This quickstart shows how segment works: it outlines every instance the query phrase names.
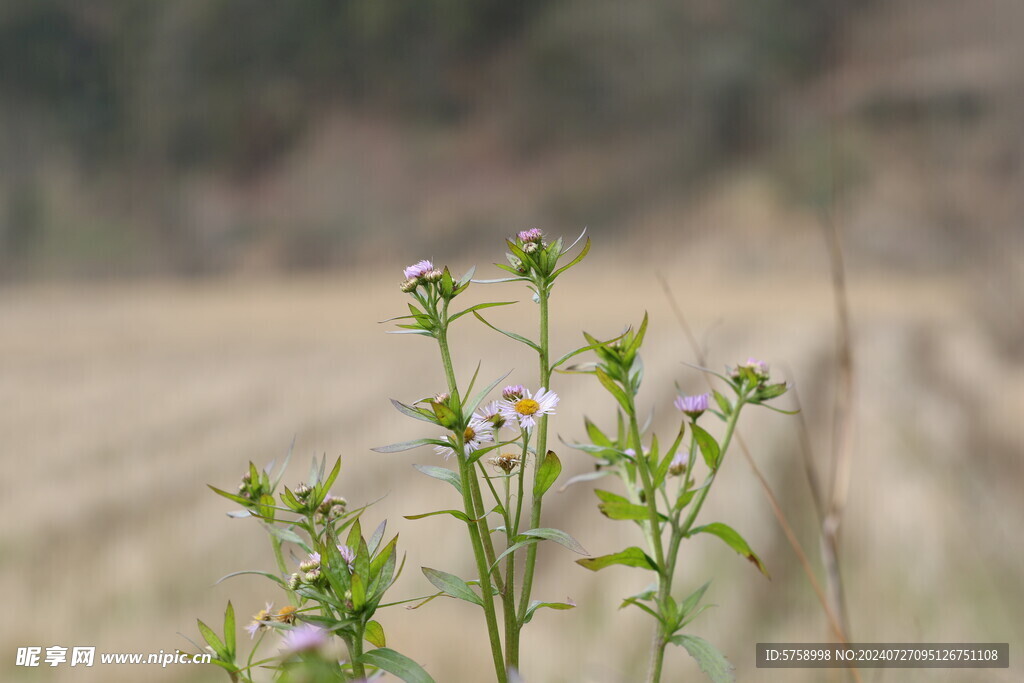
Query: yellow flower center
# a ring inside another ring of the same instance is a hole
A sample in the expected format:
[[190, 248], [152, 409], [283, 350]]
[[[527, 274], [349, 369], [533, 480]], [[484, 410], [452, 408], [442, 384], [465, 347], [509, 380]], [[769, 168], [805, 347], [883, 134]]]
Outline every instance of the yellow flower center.
[[528, 416], [537, 413], [540, 407], [538, 402], [529, 398], [522, 398], [515, 405], [516, 412], [524, 416]]
[[476, 434], [475, 430], [471, 427], [466, 427], [464, 434], [464, 439], [467, 443], [475, 438]]

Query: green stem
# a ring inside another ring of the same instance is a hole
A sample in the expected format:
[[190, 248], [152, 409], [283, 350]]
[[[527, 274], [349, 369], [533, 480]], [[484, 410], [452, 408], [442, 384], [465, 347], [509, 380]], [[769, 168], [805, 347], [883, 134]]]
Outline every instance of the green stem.
[[[536, 282], [540, 311], [539, 365], [540, 373], [540, 385], [550, 391], [551, 370], [549, 360], [549, 297], [548, 284], [543, 281]], [[531, 595], [539, 543], [528, 545], [521, 597], [520, 595], [518, 626], [516, 630], [516, 640], [525, 618]], [[545, 414], [541, 419], [537, 431], [537, 443], [534, 464], [534, 492], [536, 488], [536, 479], [539, 468], [539, 462], [547, 453], [547, 436], [548, 418]], [[530, 528], [539, 528], [542, 506], [542, 496], [532, 495]], [[520, 466], [525, 466], [525, 460]]]
[[[474, 497], [479, 498], [479, 486], [471, 466], [467, 463], [463, 432], [455, 431], [456, 453], [463, 493], [464, 510], [471, 519], [478, 519], [476, 523], [467, 524], [479, 576], [482, 600], [497, 680], [501, 683], [508, 683], [501, 642], [498, 630], [489, 570], [481, 535], [486, 535], [489, 541], [489, 531], [482, 513], [477, 515]], [[457, 383], [451, 359], [447, 336], [447, 302], [443, 309], [437, 337], [450, 393], [454, 397], [458, 397]]]
[[[503, 593], [503, 613], [505, 625], [506, 661], [506, 669], [518, 668], [519, 646], [518, 632], [519, 626], [515, 606], [515, 561], [513, 552], [507, 556], [505, 564], [505, 589]], [[510, 504], [510, 487], [509, 476], [503, 478], [504, 492], [504, 500], [507, 546], [513, 545], [516, 532], [510, 527], [511, 521], [508, 511]]]
[[366, 677], [365, 669], [361, 660], [363, 653], [363, 642], [365, 626], [359, 624], [356, 628], [356, 635], [348, 641], [349, 651], [352, 661], [353, 673], [357, 681], [365, 681]]

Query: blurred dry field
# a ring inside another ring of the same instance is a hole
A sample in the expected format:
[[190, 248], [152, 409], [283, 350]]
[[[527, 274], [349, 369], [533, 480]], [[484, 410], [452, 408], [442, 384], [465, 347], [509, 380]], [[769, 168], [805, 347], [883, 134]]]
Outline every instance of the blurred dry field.
[[[249, 459], [261, 465], [296, 447], [287, 483], [304, 478], [311, 455], [343, 456], [337, 492], [357, 505], [384, 497], [364, 515], [369, 524], [387, 517], [409, 559], [395, 599], [427, 593], [421, 564], [470, 575], [469, 551], [456, 524], [441, 517], [409, 522], [401, 516], [452, 505], [450, 489], [410, 468], [436, 459], [430, 449], [383, 457], [369, 448], [422, 435], [421, 426], [390, 410], [388, 397], [413, 399], [436, 392], [442, 380], [428, 340], [389, 335], [377, 321], [402, 312], [396, 274], [413, 253], [377, 268], [308, 279], [29, 287], [0, 289], [0, 421], [3, 513], [0, 517], [1, 679], [5, 681], [218, 681], [221, 671], [187, 666], [30, 670], [12, 667], [17, 646], [94, 645], [102, 652], [153, 652], [189, 646], [179, 633], [196, 638], [195, 617], [217, 622], [229, 597], [242, 618], [280, 597], [265, 580], [245, 577], [213, 585], [224, 574], [244, 568], [273, 569], [269, 547], [255, 522], [225, 517], [232, 506], [204, 486], [234, 487]], [[1014, 669], [984, 671], [983, 680], [1020, 680], [1024, 551], [1019, 535], [1024, 477], [1024, 370], [1019, 352], [1000, 344], [979, 306], [977, 281], [969, 274], [935, 274], [859, 269], [852, 264], [849, 279], [859, 386], [853, 479], [842, 544], [852, 635], [856, 641], [1009, 641]], [[594, 256], [560, 283], [553, 305], [555, 348], [578, 344], [581, 327], [601, 337], [651, 314], [643, 399], [666, 430], [675, 388], [703, 390], [702, 377], [679, 362], [693, 360], [654, 274], [664, 273], [716, 369], [754, 354], [798, 385], [818, 458], [829, 449], [835, 318], [823, 249], [815, 239], [751, 237], [731, 252], [719, 237], [677, 248], [595, 245]], [[746, 462], [734, 450], [704, 515], [739, 528], [769, 566], [771, 582], [726, 549], [706, 540], [685, 544], [679, 590], [713, 577], [709, 600], [719, 605], [695, 622], [694, 631], [718, 645], [736, 665], [740, 681], [842, 680], [819, 672], [758, 671], [753, 667], [754, 643], [828, 640], [821, 611]], [[578, 610], [541, 615], [526, 631], [527, 681], [625, 683], [641, 680], [649, 623], [618, 607], [619, 599], [644, 587], [642, 572], [617, 567], [595, 575], [576, 566], [568, 550], [543, 546], [537, 597], [576, 600]], [[418, 611], [390, 608], [379, 615], [391, 643], [422, 663], [440, 682], [479, 680], [488, 658], [480, 615], [464, 603], [436, 601]], [[818, 541], [793, 418], [750, 409], [740, 426], [816, 567]], [[637, 537], [631, 524], [602, 519], [585, 484], [550, 498], [545, 522], [569, 531], [593, 554], [613, 552]], [[533, 362], [497, 335], [468, 320], [455, 333], [456, 370], [465, 379], [482, 358], [482, 375], [535, 384]], [[555, 388], [563, 397], [553, 429], [569, 441], [582, 436], [582, 414], [607, 422], [614, 413], [589, 376], [562, 376]], [[532, 330], [532, 305], [522, 290], [471, 288], [468, 298], [523, 300], [492, 317], [509, 328]], [[865, 672], [865, 681], [961, 681], [957, 671], [919, 671]], [[670, 680], [701, 680], [683, 652], [669, 656]], [[565, 476], [588, 470], [589, 456], [562, 448]], [[480, 277], [489, 277], [496, 254], [478, 258]], [[460, 272], [473, 261], [451, 262]]]

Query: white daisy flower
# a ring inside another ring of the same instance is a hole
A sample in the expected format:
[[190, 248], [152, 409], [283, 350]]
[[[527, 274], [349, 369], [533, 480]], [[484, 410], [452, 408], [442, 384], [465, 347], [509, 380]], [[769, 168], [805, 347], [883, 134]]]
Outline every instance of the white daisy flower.
[[[474, 412], [464, 433], [465, 451], [470, 454], [479, 449], [483, 444], [494, 440], [494, 424]], [[456, 452], [454, 448], [447, 446], [435, 446], [435, 452], [447, 459]], [[447, 437], [450, 443], [451, 437]]]
[[535, 395], [524, 389], [518, 398], [514, 395], [504, 400], [501, 407], [502, 415], [509, 421], [517, 421], [522, 430], [532, 429], [536, 424], [536, 418], [542, 415], [554, 414], [554, 409], [559, 401], [558, 395], [541, 387]]

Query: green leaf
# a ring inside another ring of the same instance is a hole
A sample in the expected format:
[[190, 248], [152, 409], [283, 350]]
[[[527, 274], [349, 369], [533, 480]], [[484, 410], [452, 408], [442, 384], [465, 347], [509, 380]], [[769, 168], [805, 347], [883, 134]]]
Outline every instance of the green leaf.
[[431, 477], [442, 481], [446, 481], [456, 488], [460, 495], [462, 494], [462, 487], [459, 475], [455, 472], [446, 468], [434, 466], [413, 464], [413, 467], [424, 474]]
[[711, 581], [710, 580], [704, 584], [688, 596], [682, 603], [679, 610], [679, 619], [681, 623], [697, 606], [709, 586]]
[[589, 437], [594, 444], [600, 446], [609, 448], [613, 446], [612, 442], [595, 424], [585, 417], [585, 426]]
[[490, 323], [475, 311], [473, 313], [476, 318], [485, 325], [495, 331], [500, 333], [533, 349], [539, 353], [540, 351], [540, 346], [536, 343], [518, 334], [498, 328]]
[[197, 620], [199, 630], [204, 639], [217, 654], [219, 658], [225, 661], [232, 661], [233, 658], [230, 656], [225, 645], [213, 630], [208, 627], [203, 621]]
[[566, 610], [575, 608], [576, 604], [570, 599], [567, 603], [553, 602], [542, 602], [538, 600], [532, 601], [527, 609], [523, 622], [525, 624], [531, 621], [536, 611], [541, 608], [548, 608], [558, 610]]
[[452, 574], [438, 570], [426, 567], [421, 567], [422, 571], [428, 580], [437, 588], [449, 596], [463, 600], [477, 605], [482, 606], [483, 602], [464, 580]]
[[394, 675], [406, 683], [435, 683], [434, 679], [418, 664], [409, 658], [391, 649], [383, 647], [365, 652], [360, 659], [362, 663], [371, 665]]
[[490, 384], [475, 395], [464, 407], [463, 412], [467, 417], [472, 414], [488, 394], [511, 373], [511, 370], [495, 380]]
[[286, 542], [290, 542], [299, 546], [308, 552], [308, 548], [305, 542], [300, 536], [290, 529], [282, 528], [271, 525], [267, 525], [268, 532], [280, 540]]
[[437, 424], [449, 429], [455, 429], [459, 422], [459, 415], [451, 408], [447, 405], [437, 401], [431, 400], [430, 405], [437, 419]]
[[387, 524], [387, 520], [385, 519], [378, 525], [367, 544], [369, 553], [374, 554], [377, 550], [385, 532]]
[[723, 416], [726, 418], [731, 415], [733, 409], [731, 404], [725, 396], [716, 390], [714, 390], [713, 393], [714, 398], [721, 410]]
[[629, 399], [622, 389], [599, 367], [596, 370], [597, 377], [606, 390], [610, 392], [625, 412], [629, 414], [632, 410]]
[[738, 553], [745, 557], [757, 567], [766, 577], [771, 578], [761, 560], [752, 550], [740, 534], [726, 524], [717, 522], [695, 528], [689, 532], [688, 536], [692, 537], [698, 533], [708, 533], [717, 536]]
[[704, 639], [690, 635], [680, 635], [670, 638], [671, 643], [684, 647], [697, 662], [704, 673], [715, 683], [733, 683], [735, 679], [732, 666], [722, 653]]
[[588, 237], [580, 253], [569, 263], [555, 271], [549, 279], [554, 280], [559, 275], [566, 270], [577, 264], [583, 260], [591, 248], [591, 241]]
[[413, 449], [425, 445], [438, 445], [446, 447], [450, 447], [451, 443], [432, 438], [423, 438], [414, 440], [385, 446], [372, 448], [372, 451], [380, 453], [395, 453]]
[[362, 578], [358, 573], [351, 574], [351, 590], [353, 611], [358, 612], [366, 605], [366, 593], [365, 584]]
[[216, 493], [228, 499], [247, 507], [253, 506], [253, 501], [248, 499], [222, 490], [209, 484], [208, 487], [209, 488]]
[[448, 509], [413, 515], [404, 516], [405, 519], [411, 520], [415, 520], [437, 515], [448, 514], [464, 522], [474, 522], [479, 520], [471, 520], [464, 512], [453, 509]]
[[234, 609], [232, 603], [228, 600], [224, 618], [224, 635], [225, 645], [229, 655], [228, 659], [233, 661], [236, 648], [236, 626]]
[[691, 428], [702, 455], [708, 467], [713, 471], [717, 470], [720, 463], [721, 456], [719, 446], [717, 442], [711, 435], [698, 425], [692, 424]]
[[[319, 487], [320, 494], [326, 494], [337, 478], [340, 471], [340, 456], [336, 461], [331, 471], [325, 480], [323, 480]], [[321, 496], [319, 502], [322, 502], [322, 496]]]
[[[606, 502], [599, 504], [599, 510], [607, 517], [614, 520], [649, 520], [649, 511], [646, 506], [625, 502], [615, 502]], [[659, 514], [659, 518], [664, 516]]]
[[393, 406], [400, 412], [410, 417], [437, 425], [437, 421], [432, 411], [428, 411], [423, 409], [418, 409], [400, 402], [394, 399], [389, 399]]
[[598, 557], [581, 559], [575, 562], [592, 571], [598, 571], [612, 565], [621, 565], [646, 569], [657, 571], [657, 565], [641, 548], [633, 546], [618, 553]]
[[571, 536], [565, 532], [557, 529], [549, 528], [536, 528], [521, 532], [523, 536], [533, 537], [542, 539], [551, 540], [579, 554], [588, 554], [586, 550]]
[[557, 479], [563, 467], [554, 451], [548, 450], [544, 459], [537, 471], [535, 476], [534, 493], [534, 498], [539, 497], [549, 490], [549, 489]]
[[286, 581], [280, 577], [272, 573], [258, 570], [243, 570], [230, 573], [222, 577], [215, 582], [215, 585], [220, 583], [225, 580], [240, 575], [252, 574], [264, 576], [274, 581], [283, 586], [286, 585]]
[[[594, 489], [594, 493], [602, 502], [609, 503], [615, 503], [632, 504], [628, 499], [620, 495], [604, 490], [598, 489]], [[646, 520], [646, 514], [644, 518]]]
[[605, 469], [576, 475], [570, 478], [558, 491], [560, 493], [564, 492], [569, 487], [574, 484], [599, 479], [604, 477], [612, 473], [612, 471]]
[[366, 625], [364, 631], [364, 639], [378, 648], [382, 648], [386, 646], [386, 638], [382, 626], [376, 621], [370, 620]]
[[477, 304], [461, 311], [449, 317], [449, 323], [452, 322], [468, 313], [472, 312], [474, 313], [478, 310], [492, 307], [512, 305], [518, 302], [510, 301], [512, 302], [494, 302]]

